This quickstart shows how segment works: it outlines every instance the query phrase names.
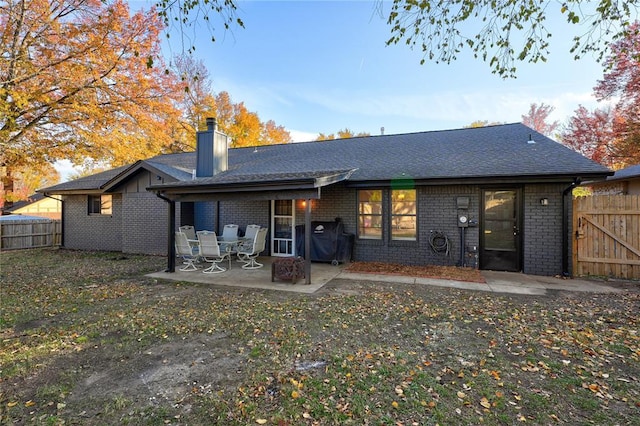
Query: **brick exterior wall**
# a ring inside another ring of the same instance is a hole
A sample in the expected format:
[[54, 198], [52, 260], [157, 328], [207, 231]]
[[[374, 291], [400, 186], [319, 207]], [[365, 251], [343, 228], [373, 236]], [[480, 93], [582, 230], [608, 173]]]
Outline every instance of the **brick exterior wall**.
[[[472, 226], [464, 228], [464, 250], [461, 251], [461, 231], [457, 224], [458, 211], [456, 201], [458, 197], [469, 197], [469, 219], [479, 224], [480, 215], [482, 187], [475, 185], [455, 185], [451, 186], [429, 186], [417, 188], [418, 202], [418, 235], [416, 241], [394, 241], [389, 239], [390, 232], [388, 220], [383, 220], [383, 240], [355, 239], [353, 261], [379, 261], [408, 264], [458, 265], [462, 262], [465, 266], [478, 267], [477, 255], [480, 243], [479, 226]], [[529, 274], [554, 275], [562, 273], [562, 192], [567, 184], [531, 184], [523, 186], [522, 261], [522, 272]], [[323, 190], [321, 200], [313, 200], [312, 221], [330, 221], [339, 216], [345, 225], [346, 232], [357, 233], [357, 190], [337, 185]], [[431, 237], [437, 232], [445, 234], [450, 244], [449, 254], [434, 251], [431, 247]], [[297, 223], [304, 223], [304, 209], [297, 203]], [[383, 191], [383, 203], [388, 203], [389, 191]], [[548, 206], [540, 205], [540, 198], [548, 198]], [[569, 217], [571, 213], [568, 201]]]
[[[479, 226], [464, 228], [464, 249], [461, 253], [461, 231], [457, 224], [457, 211], [456, 201], [458, 197], [469, 197], [469, 219], [480, 222], [482, 186], [473, 185], [454, 185], [450, 186], [423, 186], [417, 188], [417, 241], [390, 241], [390, 221], [384, 216], [383, 240], [354, 239], [353, 261], [377, 261], [421, 265], [458, 265], [462, 261], [465, 266], [477, 267], [476, 253], [467, 249], [480, 246]], [[111, 216], [87, 215], [87, 195], [64, 196], [64, 210], [65, 248], [90, 249], [166, 255], [167, 236], [168, 204], [145, 189], [153, 176], [145, 172], [134, 177], [113, 196], [113, 212]], [[523, 222], [522, 271], [529, 274], [554, 275], [562, 273], [562, 193], [567, 184], [531, 184], [522, 186], [523, 208]], [[176, 204], [176, 227], [182, 224], [180, 212], [195, 212], [193, 219], [196, 229], [211, 229], [221, 234], [224, 224], [234, 223], [243, 228], [252, 223], [270, 228], [271, 201], [246, 199], [235, 201], [193, 203], [193, 208]], [[347, 233], [357, 234], [357, 190], [338, 184], [322, 189], [321, 199], [312, 200], [311, 221], [331, 221], [340, 217]], [[449, 254], [436, 252], [430, 247], [431, 237], [437, 231], [447, 236], [450, 246]], [[305, 210], [300, 199], [295, 202], [296, 225], [305, 224]], [[383, 190], [383, 202], [388, 206], [390, 191]], [[548, 198], [548, 206], [540, 205], [540, 198]], [[570, 216], [570, 200], [566, 205]]]
[[[538, 275], [554, 275], [562, 273], [562, 232], [563, 228], [562, 221], [562, 192], [569, 185], [548, 184], [550, 185], [525, 185], [524, 190], [524, 206], [523, 273]], [[543, 206], [540, 202], [542, 198], [548, 199], [548, 205]]]
[[220, 202], [220, 208], [217, 225], [213, 229], [220, 235], [225, 224], [237, 224], [243, 233], [247, 225], [254, 224], [269, 228], [267, 235], [267, 241], [265, 255], [270, 255], [270, 247], [271, 229], [270, 218], [271, 202], [267, 200], [248, 200]]
[[167, 243], [168, 203], [152, 194], [153, 193], [123, 193], [123, 204], [122, 227], [123, 231], [122, 252], [127, 253], [142, 253], [158, 255], [167, 255]]
[[122, 198], [121, 194], [112, 194], [112, 215], [88, 215], [88, 195], [69, 195], [63, 196], [63, 217], [64, 247], [69, 249], [90, 250], [122, 251]]

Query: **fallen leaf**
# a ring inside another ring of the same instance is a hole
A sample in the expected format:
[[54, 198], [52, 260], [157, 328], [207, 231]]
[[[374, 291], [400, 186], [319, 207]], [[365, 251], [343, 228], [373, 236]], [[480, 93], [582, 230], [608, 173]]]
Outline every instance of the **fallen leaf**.
[[486, 397], [482, 397], [480, 401], [480, 405], [487, 409], [491, 408], [491, 404]]
[[268, 420], [260, 418], [262, 419], [256, 419], [256, 423], [262, 425], [266, 424]]

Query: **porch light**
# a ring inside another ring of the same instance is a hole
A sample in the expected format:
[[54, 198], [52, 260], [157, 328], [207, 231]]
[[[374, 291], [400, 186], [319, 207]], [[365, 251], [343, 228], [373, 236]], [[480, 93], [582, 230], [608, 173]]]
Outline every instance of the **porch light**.
[[549, 202], [548, 198], [541, 198], [540, 200], [540, 204], [543, 206], [547, 206], [549, 203]]

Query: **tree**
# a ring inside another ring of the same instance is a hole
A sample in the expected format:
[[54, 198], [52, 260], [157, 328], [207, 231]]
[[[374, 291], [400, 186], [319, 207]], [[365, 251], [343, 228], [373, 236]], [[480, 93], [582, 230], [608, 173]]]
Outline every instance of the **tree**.
[[569, 122], [561, 135], [561, 139], [562, 143], [589, 158], [605, 166], [613, 166], [615, 163], [615, 157], [612, 151], [615, 139], [614, 126], [615, 117], [610, 109], [597, 109], [592, 112], [580, 105], [574, 116], [570, 118]]
[[11, 202], [26, 200], [38, 189], [58, 183], [60, 178], [59, 174], [52, 165], [45, 163], [38, 168], [27, 168], [18, 170], [14, 170], [14, 176], [12, 176], [13, 186], [12, 190], [5, 194], [5, 200]]
[[[175, 25], [179, 26], [182, 36], [181, 40], [183, 45], [184, 50], [185, 37], [190, 37], [189, 41], [193, 42], [200, 31], [200, 24], [205, 24], [211, 35], [211, 40], [215, 42], [215, 21], [220, 22], [224, 30], [230, 30], [232, 25], [237, 25], [243, 29], [244, 23], [237, 15], [237, 2], [234, 0], [194, 0], [188, 1], [160, 0], [156, 0], [155, 4], [159, 15], [166, 27], [170, 28]], [[192, 42], [186, 49], [191, 54], [196, 49]], [[190, 26], [193, 30], [191, 34], [186, 31]], [[169, 32], [167, 36], [169, 39]]]
[[206, 117], [215, 116], [215, 100], [212, 94], [212, 84], [208, 70], [201, 60], [195, 60], [191, 55], [183, 54], [174, 58], [172, 68], [175, 73], [179, 78], [184, 88], [182, 96], [176, 103], [182, 114], [178, 125], [174, 130], [172, 137], [174, 143], [172, 151], [187, 151], [195, 148], [195, 132], [206, 128]]
[[265, 123], [261, 122], [257, 113], [249, 111], [243, 102], [234, 104], [228, 92], [223, 91], [217, 94], [214, 99], [215, 103], [211, 110], [211, 114], [216, 117], [218, 126], [221, 131], [231, 137], [232, 141], [231, 147], [241, 147], [290, 143], [292, 139], [289, 132], [282, 126], [278, 126], [271, 119]]
[[0, 163], [14, 169], [65, 158], [80, 164], [86, 158], [98, 159], [119, 165], [165, 151], [171, 144], [171, 130], [179, 116], [174, 104], [177, 91], [181, 90], [172, 74], [165, 71], [159, 58], [160, 49], [159, 38], [163, 25], [155, 10], [131, 14], [125, 1], [103, 2], [99, 0], [69, 0], [57, 2], [42, 0], [0, 2], [0, 41], [3, 53], [0, 58]]
[[640, 24], [636, 22], [630, 26], [626, 37], [613, 44], [611, 48], [611, 54], [607, 59], [605, 64], [607, 71], [594, 89], [597, 98], [601, 100], [618, 99], [614, 109], [614, 114], [616, 118], [613, 123], [614, 142], [610, 149], [620, 166], [640, 163], [640, 101]]
[[371, 135], [366, 132], [362, 132], [356, 133], [348, 128], [345, 128], [337, 131], [337, 135], [332, 133], [327, 135], [320, 133], [316, 139], [316, 141], [322, 141], [338, 139], [344, 139], [358, 137], [366, 137]]
[[582, 0], [572, 0], [554, 3], [529, 1], [457, 0], [423, 1], [411, 0], [394, 0], [387, 21], [391, 28], [392, 35], [386, 44], [405, 43], [412, 48], [418, 47], [423, 53], [422, 64], [427, 60], [448, 63], [455, 61], [462, 50], [469, 49], [475, 57], [489, 62], [492, 72], [504, 77], [516, 77], [515, 61], [544, 62], [548, 58], [551, 35], [545, 23], [552, 14], [561, 14], [569, 25], [581, 25], [587, 28], [582, 34], [574, 37], [570, 52], [576, 60], [592, 52], [600, 61], [605, 57], [609, 42], [623, 38], [631, 17], [636, 15], [637, 1], [616, 2], [601, 0], [595, 4]]
[[[475, 57], [489, 63], [492, 72], [506, 78], [516, 76], [516, 61], [543, 62], [547, 60], [552, 35], [545, 25], [549, 18], [555, 14], [564, 19], [568, 27], [581, 26], [586, 29], [574, 37], [570, 52], [576, 60], [592, 53], [599, 61], [605, 57], [609, 44], [624, 37], [632, 15], [637, 16], [638, 2], [601, 0], [594, 2], [583, 0], [559, 1], [555, 3], [530, 1], [458, 0], [420, 1], [416, 0], [394, 0], [386, 20], [391, 29], [391, 37], [386, 41], [387, 45], [403, 43], [412, 48], [419, 48], [423, 54], [422, 63], [429, 61], [452, 63], [464, 49], [468, 49]], [[237, 0], [196, 0], [181, 2], [169, 0], [158, 0], [156, 4], [160, 15], [167, 26], [178, 25], [184, 38], [196, 38], [198, 31], [198, 23], [207, 24], [213, 42], [217, 19], [225, 31], [231, 29], [234, 24], [243, 29], [244, 23], [237, 15]], [[385, 16], [383, 0], [376, 0], [375, 7], [381, 16]], [[187, 48], [191, 52], [196, 49], [192, 44]], [[191, 27], [192, 33], [186, 32]]]
[[498, 122], [490, 122], [487, 120], [477, 120], [467, 125], [469, 126], [464, 126], [464, 128], [476, 128], [490, 126], [499, 125], [502, 123]]
[[547, 123], [548, 116], [556, 109], [549, 105], [542, 103], [538, 106], [535, 102], [530, 107], [528, 114], [522, 116], [522, 123], [547, 136], [552, 137], [554, 133], [559, 126], [559, 122], [555, 121], [552, 123]]

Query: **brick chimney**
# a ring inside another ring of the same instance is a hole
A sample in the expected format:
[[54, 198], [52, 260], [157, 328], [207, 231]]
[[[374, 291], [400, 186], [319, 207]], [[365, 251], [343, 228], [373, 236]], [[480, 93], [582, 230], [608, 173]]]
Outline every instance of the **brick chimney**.
[[228, 137], [225, 135], [216, 131], [216, 122], [215, 118], [206, 118], [207, 130], [197, 132], [196, 139], [196, 155], [197, 159], [196, 170], [196, 177], [210, 177], [216, 174], [227, 170], [228, 166]]

